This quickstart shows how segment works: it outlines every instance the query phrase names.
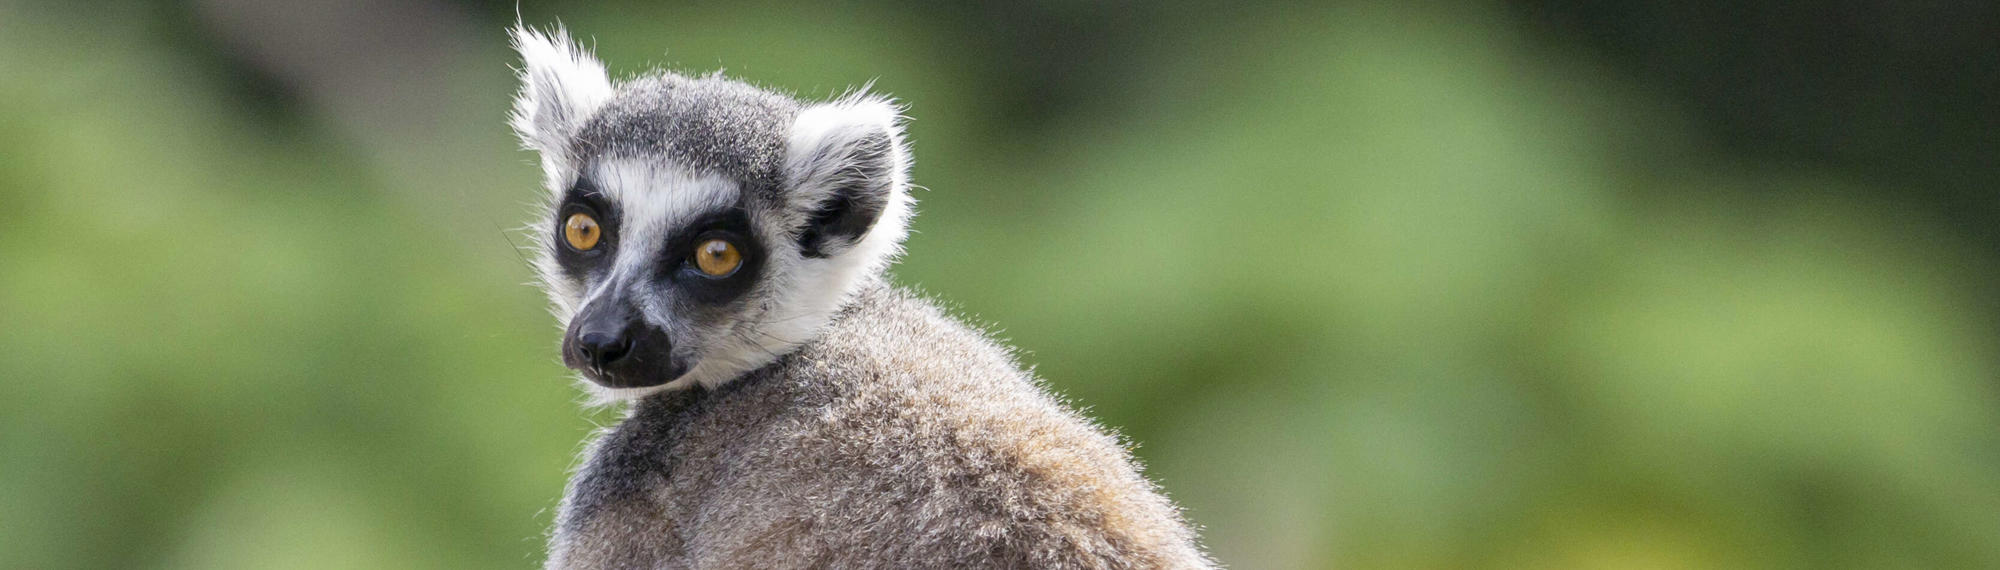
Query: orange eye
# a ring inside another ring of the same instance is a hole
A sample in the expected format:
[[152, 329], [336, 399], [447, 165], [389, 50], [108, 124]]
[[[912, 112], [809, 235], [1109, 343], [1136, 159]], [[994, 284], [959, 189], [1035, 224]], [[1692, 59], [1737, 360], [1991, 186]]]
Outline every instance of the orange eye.
[[599, 243], [601, 236], [601, 229], [597, 221], [589, 215], [584, 213], [574, 213], [566, 219], [564, 226], [564, 237], [569, 245], [579, 251], [588, 251], [592, 249]]
[[719, 239], [710, 239], [699, 244], [695, 250], [694, 260], [698, 269], [708, 276], [723, 277], [731, 274], [742, 265], [742, 257], [740, 251], [730, 242]]

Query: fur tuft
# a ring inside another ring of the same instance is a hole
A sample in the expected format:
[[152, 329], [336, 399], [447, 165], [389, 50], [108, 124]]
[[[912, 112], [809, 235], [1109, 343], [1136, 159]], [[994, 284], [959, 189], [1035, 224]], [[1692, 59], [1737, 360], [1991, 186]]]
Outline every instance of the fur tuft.
[[[851, 246], [830, 254], [841, 266], [832, 285], [843, 293], [852, 292], [859, 276], [878, 274], [902, 254], [901, 244], [907, 235], [908, 220], [914, 213], [914, 199], [910, 196], [908, 174], [911, 158], [903, 128], [903, 108], [890, 98], [872, 94], [865, 87], [841, 98], [804, 109], [795, 120], [789, 135], [785, 166], [786, 185], [791, 188], [789, 212], [812, 212], [842, 189], [860, 186], [877, 187], [886, 200], [878, 219]], [[807, 220], [792, 220], [797, 228]]]
[[564, 168], [571, 138], [596, 109], [612, 98], [614, 92], [604, 65], [569, 38], [566, 31], [559, 25], [552, 31], [544, 32], [518, 25], [510, 30], [511, 42], [524, 61], [519, 73], [522, 82], [509, 122], [525, 147], [540, 153], [549, 188], [558, 192], [564, 180]]

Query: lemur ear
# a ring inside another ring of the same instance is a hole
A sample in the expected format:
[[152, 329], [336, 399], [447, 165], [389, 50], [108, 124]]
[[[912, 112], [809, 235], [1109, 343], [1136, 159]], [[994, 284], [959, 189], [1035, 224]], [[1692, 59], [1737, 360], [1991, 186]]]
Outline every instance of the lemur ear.
[[785, 179], [788, 207], [799, 223], [799, 243], [805, 256], [823, 258], [838, 255], [867, 239], [887, 257], [901, 240], [909, 206], [906, 186], [909, 155], [900, 124], [900, 108], [888, 99], [860, 93], [831, 102], [814, 105], [803, 110], [792, 125], [786, 152]]
[[545, 165], [566, 151], [569, 139], [596, 109], [611, 98], [613, 92], [604, 65], [573, 42], [560, 26], [548, 33], [517, 25], [510, 29], [512, 44], [524, 60], [520, 73], [522, 87], [516, 98], [510, 123], [525, 146], [542, 153]]

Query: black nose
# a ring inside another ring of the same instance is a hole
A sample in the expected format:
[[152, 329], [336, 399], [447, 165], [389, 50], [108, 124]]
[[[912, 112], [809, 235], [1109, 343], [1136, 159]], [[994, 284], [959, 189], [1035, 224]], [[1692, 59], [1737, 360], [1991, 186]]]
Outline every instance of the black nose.
[[593, 367], [600, 369], [622, 358], [631, 351], [631, 341], [626, 335], [601, 332], [589, 332], [577, 337], [577, 348]]

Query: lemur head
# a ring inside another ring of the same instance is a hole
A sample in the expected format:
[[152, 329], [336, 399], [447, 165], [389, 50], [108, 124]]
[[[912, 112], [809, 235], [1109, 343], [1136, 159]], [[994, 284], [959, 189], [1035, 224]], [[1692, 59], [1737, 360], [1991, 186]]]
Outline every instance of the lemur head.
[[808, 103], [716, 75], [689, 77], [663, 72], [613, 84], [601, 64], [557, 30], [552, 35], [517, 27], [511, 36], [525, 63], [511, 124], [525, 145], [538, 153], [552, 201], [545, 218], [535, 222], [540, 277], [566, 330], [562, 344], [563, 362], [581, 373], [600, 400], [613, 400], [698, 384], [713, 388], [759, 367], [808, 342], [853, 292], [878, 276], [899, 251], [912, 205], [906, 188], [909, 159], [894, 103], [861, 93], [822, 103]]

